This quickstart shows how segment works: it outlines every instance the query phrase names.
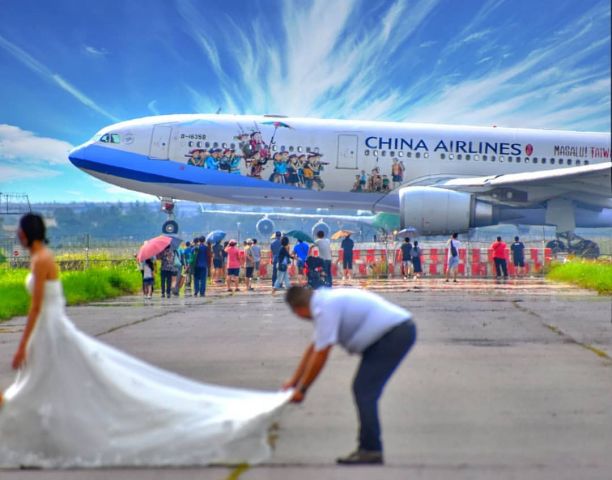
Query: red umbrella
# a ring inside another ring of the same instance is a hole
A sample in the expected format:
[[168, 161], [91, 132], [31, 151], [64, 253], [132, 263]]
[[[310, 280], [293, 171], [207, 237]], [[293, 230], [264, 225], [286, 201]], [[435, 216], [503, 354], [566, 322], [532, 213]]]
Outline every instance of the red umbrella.
[[172, 237], [163, 235], [159, 236], [144, 242], [137, 255], [137, 260], [140, 262], [153, 257], [157, 255], [161, 252], [172, 243], [173, 239]]

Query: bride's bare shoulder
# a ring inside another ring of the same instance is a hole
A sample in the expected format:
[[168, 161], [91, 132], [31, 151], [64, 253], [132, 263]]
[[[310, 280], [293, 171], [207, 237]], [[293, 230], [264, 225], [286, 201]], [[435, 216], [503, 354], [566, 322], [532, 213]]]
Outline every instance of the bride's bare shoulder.
[[50, 280], [56, 280], [58, 277], [58, 267], [55, 261], [52, 251], [47, 248], [43, 248], [32, 257], [32, 270], [43, 276], [41, 277]]

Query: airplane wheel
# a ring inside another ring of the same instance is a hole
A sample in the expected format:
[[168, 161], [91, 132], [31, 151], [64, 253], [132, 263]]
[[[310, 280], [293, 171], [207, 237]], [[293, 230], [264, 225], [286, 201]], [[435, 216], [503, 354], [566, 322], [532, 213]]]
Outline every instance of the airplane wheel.
[[177, 222], [173, 220], [169, 220], [164, 223], [162, 227], [162, 232], [166, 234], [176, 234], [178, 231], [178, 224]]
[[572, 251], [579, 256], [586, 258], [595, 258], [599, 257], [600, 251], [598, 244], [590, 240], [581, 240], [576, 244], [572, 247]]
[[551, 250], [553, 254], [556, 254], [567, 251], [565, 244], [562, 241], [558, 240], [551, 240], [553, 241], [549, 241], [546, 245], [547, 248], [551, 249]]

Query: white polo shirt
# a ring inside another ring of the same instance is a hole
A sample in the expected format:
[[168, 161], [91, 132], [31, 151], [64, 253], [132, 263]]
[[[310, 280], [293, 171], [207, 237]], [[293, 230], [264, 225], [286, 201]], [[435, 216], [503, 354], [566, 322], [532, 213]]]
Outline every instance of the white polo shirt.
[[411, 318], [410, 312], [369, 291], [365, 290], [344, 288], [328, 289], [323, 288], [315, 291], [312, 296], [310, 305], [315, 329], [313, 339], [315, 350], [320, 351], [333, 344], [339, 344], [350, 353], [361, 353], [395, 326]]

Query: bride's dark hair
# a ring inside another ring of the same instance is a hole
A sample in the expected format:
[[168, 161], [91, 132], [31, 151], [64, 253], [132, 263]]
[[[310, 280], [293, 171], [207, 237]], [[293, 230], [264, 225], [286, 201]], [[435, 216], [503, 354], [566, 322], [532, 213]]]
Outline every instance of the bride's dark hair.
[[34, 241], [39, 240], [46, 244], [48, 241], [46, 237], [46, 228], [42, 216], [33, 213], [29, 213], [22, 216], [19, 223], [19, 226], [26, 236], [28, 247], [32, 245]]

